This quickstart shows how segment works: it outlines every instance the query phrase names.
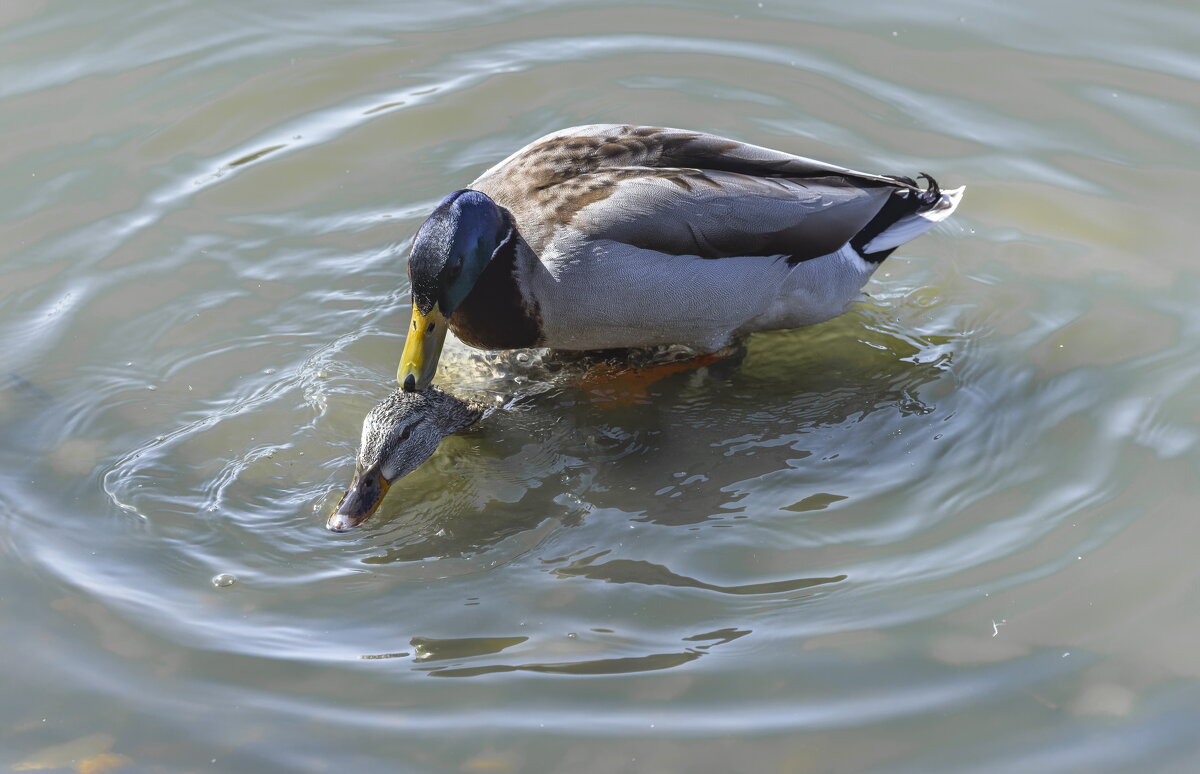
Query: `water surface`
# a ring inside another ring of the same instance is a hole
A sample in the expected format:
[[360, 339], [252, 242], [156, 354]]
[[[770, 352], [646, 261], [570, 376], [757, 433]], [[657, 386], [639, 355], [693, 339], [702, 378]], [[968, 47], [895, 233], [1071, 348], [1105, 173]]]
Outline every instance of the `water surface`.
[[[1193, 772], [1200, 766], [1200, 620], [1197, 597], [1200, 329], [1193, 237], [1200, 114], [1200, 16], [1185, 3], [728, 3], [616, 7], [585, 3], [363, 3], [346, 4], [50, 3], [4, 10], [0, 64], [0, 626], [11, 656], [0, 669], [0, 765], [12, 770], [280, 772]], [[501, 407], [402, 482], [366, 528], [340, 537], [322, 526], [350, 474], [362, 414], [389, 391], [409, 312], [403, 257], [416, 226], [440, 199], [525, 142], [559, 127], [619, 120], [706, 130], [871, 171], [928, 174], [969, 191], [956, 217], [888, 259], [853, 312], [817, 328], [751, 336], [738, 356], [623, 397], [581, 390], [567, 366], [536, 352], [481, 356], [452, 345], [444, 376]]]

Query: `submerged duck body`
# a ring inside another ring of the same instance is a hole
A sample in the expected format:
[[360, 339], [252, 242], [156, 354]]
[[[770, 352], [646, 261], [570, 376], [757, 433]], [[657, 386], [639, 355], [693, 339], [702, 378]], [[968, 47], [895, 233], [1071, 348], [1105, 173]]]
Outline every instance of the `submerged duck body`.
[[561, 130], [532, 142], [441, 202], [414, 237], [409, 269], [413, 295], [413, 319], [397, 378], [408, 390], [431, 384], [446, 329], [469, 345], [486, 349], [537, 347], [583, 350], [682, 344], [702, 352], [718, 350], [739, 334], [816, 324], [840, 315], [856, 300], [877, 266], [898, 247], [952, 214], [964, 189], [943, 191], [932, 181], [923, 189], [911, 178], [868, 174], [704, 133], [676, 129], [622, 125], [590, 125]]

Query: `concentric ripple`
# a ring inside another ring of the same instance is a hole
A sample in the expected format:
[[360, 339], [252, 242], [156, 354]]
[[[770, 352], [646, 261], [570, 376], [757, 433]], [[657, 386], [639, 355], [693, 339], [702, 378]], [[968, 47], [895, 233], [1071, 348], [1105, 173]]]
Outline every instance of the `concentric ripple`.
[[[0, 33], [15, 76], [0, 80], [0, 120], [15, 151], [1, 155], [3, 263], [0, 267], [0, 546], [7, 641], [22, 663], [0, 671], [22, 703], [0, 702], [0, 733], [16, 767], [49, 769], [56, 755], [157, 770], [284, 771], [1184, 771], [1195, 758], [1194, 527], [1182, 516], [1196, 499], [1200, 324], [1192, 259], [1195, 99], [1194, 20], [1168, 4], [1029, 11], [937, 4], [914, 8], [651, 6], [628, 15], [585, 3], [437, 4], [405, 11], [364, 2], [321, 9], [166, 8], [20, 12]], [[451, 341], [440, 378], [453, 390], [490, 402], [488, 415], [392, 489], [382, 510], [358, 532], [334, 536], [322, 524], [350, 478], [362, 416], [389, 391], [409, 309], [404, 259], [412, 233], [437, 200], [534, 136], [562, 126], [610, 119], [692, 126], [880, 172], [924, 172], [969, 189], [960, 214], [888, 260], [848, 315], [816, 328], [749, 336], [728, 358], [698, 366], [679, 348], [629, 354], [479, 353]], [[1095, 34], [1046, 37], [1043, 12], [1070, 29], [1095, 18]]]

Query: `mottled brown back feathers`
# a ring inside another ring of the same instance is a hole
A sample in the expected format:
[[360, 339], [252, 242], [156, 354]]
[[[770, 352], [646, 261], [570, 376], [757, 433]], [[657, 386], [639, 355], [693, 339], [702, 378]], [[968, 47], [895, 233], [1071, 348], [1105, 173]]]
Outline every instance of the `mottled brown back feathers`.
[[[742, 181], [737, 187], [762, 185], [785, 197], [799, 186], [817, 185], [859, 189], [909, 188], [908, 181], [866, 174], [701, 133], [652, 127], [607, 126], [583, 128], [593, 133], [559, 134], [535, 142], [472, 184], [512, 213], [527, 244], [539, 256], [562, 226], [573, 224], [580, 211], [613, 195], [623, 182], [635, 179], [663, 180], [689, 194], [701, 186], [724, 190], [734, 176]], [[775, 241], [760, 245], [745, 240], [742, 249], [776, 248]], [[740, 254], [732, 245], [713, 250], [715, 258], [731, 249]], [[826, 250], [825, 239], [809, 247]], [[794, 244], [785, 254], [798, 258]], [[830, 245], [839, 235], [830, 233]]]

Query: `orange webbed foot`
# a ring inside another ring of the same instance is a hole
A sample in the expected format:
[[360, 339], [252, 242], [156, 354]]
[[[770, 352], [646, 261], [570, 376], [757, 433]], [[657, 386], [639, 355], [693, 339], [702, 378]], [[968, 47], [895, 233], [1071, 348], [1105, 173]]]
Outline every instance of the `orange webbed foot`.
[[732, 354], [733, 349], [728, 347], [715, 352], [699, 355], [692, 359], [644, 367], [639, 367], [607, 363], [601, 363], [594, 366], [583, 376], [579, 383], [580, 388], [586, 393], [592, 403], [606, 409], [628, 407], [634, 405], [645, 405], [650, 403], [649, 387], [675, 374], [699, 369], [721, 360]]

